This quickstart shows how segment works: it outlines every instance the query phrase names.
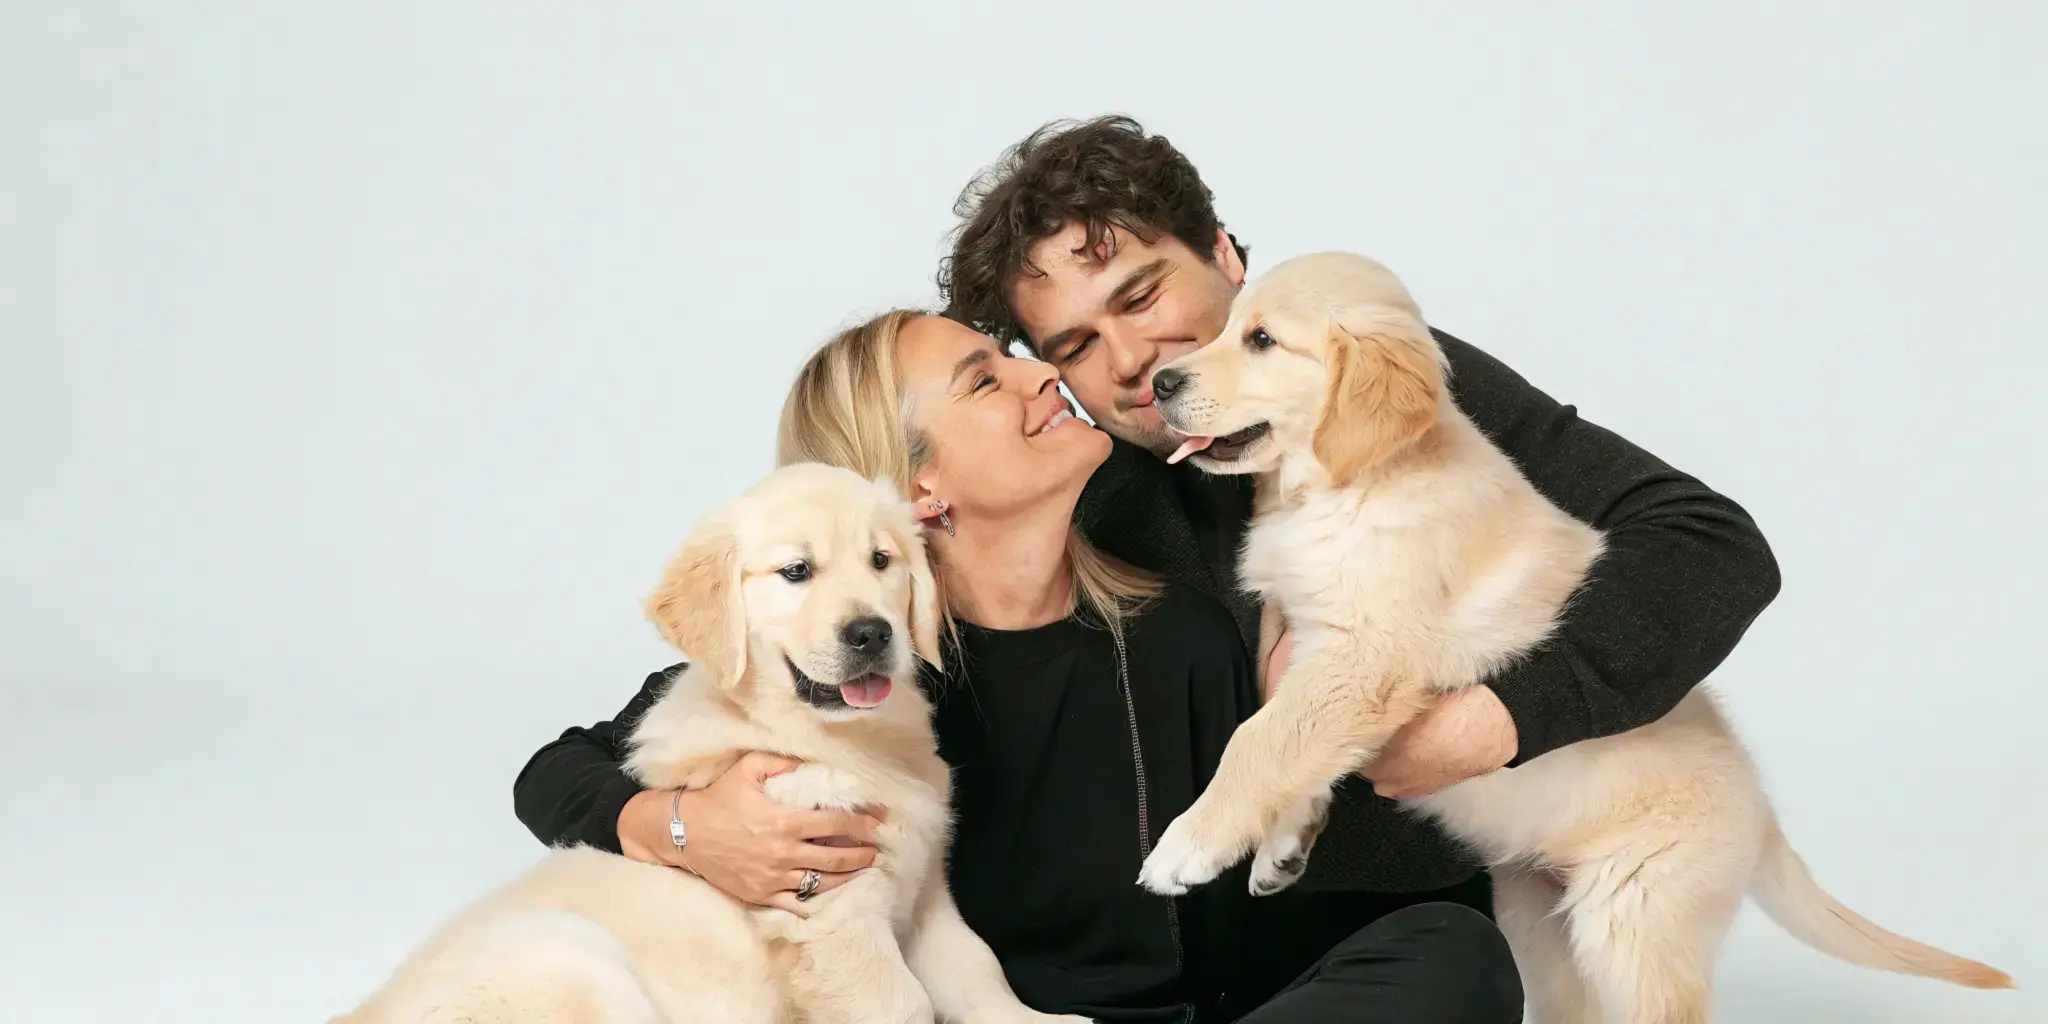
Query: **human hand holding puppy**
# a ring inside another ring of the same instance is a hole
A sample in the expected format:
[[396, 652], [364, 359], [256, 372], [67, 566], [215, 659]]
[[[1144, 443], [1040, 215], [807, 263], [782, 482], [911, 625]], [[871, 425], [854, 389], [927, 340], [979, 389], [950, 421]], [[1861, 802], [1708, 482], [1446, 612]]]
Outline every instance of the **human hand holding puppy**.
[[687, 847], [679, 850], [669, 835], [674, 790], [648, 790], [635, 795], [622, 810], [618, 821], [622, 854], [635, 861], [691, 870], [718, 889], [746, 903], [776, 907], [807, 917], [814, 904], [797, 901], [794, 894], [806, 869], [820, 872], [819, 893], [834, 889], [874, 862], [876, 817], [866, 814], [791, 809], [765, 795], [764, 780], [795, 768], [801, 762], [769, 753], [748, 753], [705, 789], [681, 793], [679, 814], [687, 829]]
[[[1504, 767], [1519, 750], [1518, 732], [1512, 717], [1491, 687], [1481, 684], [1450, 693], [1397, 732], [1380, 753], [1359, 775], [1373, 782], [1376, 794], [1389, 799], [1412, 799], [1427, 796], [1455, 784]], [[1292, 647], [1291, 628], [1283, 629], [1269, 657], [1262, 700], [1270, 698], [1285, 669]]]

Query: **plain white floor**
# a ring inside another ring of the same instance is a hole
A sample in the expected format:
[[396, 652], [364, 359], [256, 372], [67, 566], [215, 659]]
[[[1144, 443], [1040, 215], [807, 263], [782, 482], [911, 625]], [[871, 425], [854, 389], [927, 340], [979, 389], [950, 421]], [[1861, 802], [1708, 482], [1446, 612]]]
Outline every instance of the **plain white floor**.
[[[608, 701], [622, 685], [581, 684], [551, 695], [422, 681], [422, 698], [333, 696], [309, 716], [300, 699], [255, 698], [223, 689], [168, 696], [112, 686], [66, 696], [9, 694], [0, 708], [13, 739], [0, 753], [10, 792], [4, 809], [16, 835], [8, 851], [1, 981], [11, 1020], [42, 1022], [259, 1022], [324, 1020], [364, 994], [431, 926], [473, 893], [520, 870], [539, 850], [509, 813], [509, 778], [537, 738], [579, 713], [578, 701]], [[1886, 925], [2002, 966], [2027, 983], [2048, 967], [2036, 933], [2040, 886], [2030, 841], [2039, 826], [1975, 820], [1955, 808], [1896, 808], [1875, 793], [1914, 789], [1846, 766], [1819, 770], [1839, 791], [1820, 795], [1818, 781], [1799, 785], [1796, 762], [1779, 759], [1797, 839], [1829, 889]], [[1722, 966], [1719, 1020], [1795, 1024], [2033, 1023], [2048, 1006], [2038, 991], [1979, 994], [1843, 966], [1797, 945], [1749, 909], [1740, 921]], [[82, 757], [87, 741], [106, 753]]]
[[1785, 566], [1786, 590], [1717, 677], [1800, 847], [1827, 888], [1882, 923], [2009, 970], [2022, 992], [1976, 994], [1834, 964], [1746, 913], [1723, 960], [1721, 1020], [1875, 1024], [2048, 1020], [2041, 666], [2048, 663], [2037, 581], [2048, 571], [2039, 456], [2048, 135], [2038, 130], [2048, 18], [2037, 4], [1730, 3], [1688, 12], [1588, 3], [1465, 11], [1345, 4], [932, 6], [882, 15], [763, 4], [721, 11], [663, 3], [72, 3], [0, 7], [0, 780], [0, 1020], [218, 1023], [323, 1020], [367, 991], [435, 921], [540, 852], [511, 815], [510, 782], [529, 751], [567, 725], [610, 714], [666, 658], [636, 604], [692, 518], [766, 468], [776, 402], [802, 353], [840, 322], [898, 301], [925, 301], [954, 191], [1003, 146], [1050, 117], [1131, 111], [1190, 152], [1258, 265], [1319, 247], [1368, 250], [1405, 275], [1435, 322], [1501, 356], [1541, 386], [1732, 495], [1757, 516]]

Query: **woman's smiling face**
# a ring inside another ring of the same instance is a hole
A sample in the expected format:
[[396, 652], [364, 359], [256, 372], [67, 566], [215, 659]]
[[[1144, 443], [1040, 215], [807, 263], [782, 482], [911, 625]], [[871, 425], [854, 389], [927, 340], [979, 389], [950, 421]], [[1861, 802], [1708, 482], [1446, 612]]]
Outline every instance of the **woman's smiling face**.
[[955, 519], [1008, 518], [1053, 501], [1064, 501], [1069, 514], [1088, 478], [1111, 452], [1111, 438], [1079, 418], [1058, 388], [1059, 374], [1049, 363], [1010, 356], [998, 342], [954, 321], [938, 316], [921, 316], [905, 325], [898, 337], [896, 359], [902, 394], [908, 403], [911, 431], [929, 439], [931, 459], [916, 476], [923, 489], [956, 509]]

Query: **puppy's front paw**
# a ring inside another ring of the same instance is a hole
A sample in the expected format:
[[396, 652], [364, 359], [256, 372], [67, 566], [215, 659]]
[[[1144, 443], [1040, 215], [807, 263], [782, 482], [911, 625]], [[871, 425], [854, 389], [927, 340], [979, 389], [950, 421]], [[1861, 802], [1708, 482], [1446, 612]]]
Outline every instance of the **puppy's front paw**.
[[1305, 872], [1307, 864], [1305, 853], [1291, 837], [1276, 837], [1261, 846], [1251, 872], [1248, 888], [1252, 896], [1269, 896], [1284, 890], [1294, 884]]
[[1301, 802], [1291, 809], [1265, 838], [1257, 851], [1250, 876], [1249, 891], [1253, 896], [1268, 896], [1292, 886], [1305, 872], [1310, 852], [1326, 820], [1331, 794], [1326, 790]]
[[1237, 858], [1224, 844], [1209, 841], [1192, 810], [1175, 819], [1161, 835], [1157, 844], [1142, 866], [1138, 881], [1141, 886], [1159, 895], [1177, 896], [1214, 879]]

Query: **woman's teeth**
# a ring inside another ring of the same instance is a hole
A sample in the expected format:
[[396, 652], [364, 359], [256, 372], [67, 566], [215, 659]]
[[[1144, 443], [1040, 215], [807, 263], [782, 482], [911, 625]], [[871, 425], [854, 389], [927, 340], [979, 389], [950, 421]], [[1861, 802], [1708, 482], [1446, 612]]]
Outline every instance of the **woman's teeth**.
[[1035, 437], [1047, 432], [1065, 422], [1074, 418], [1070, 409], [1062, 408], [1044, 425], [1029, 436]]

